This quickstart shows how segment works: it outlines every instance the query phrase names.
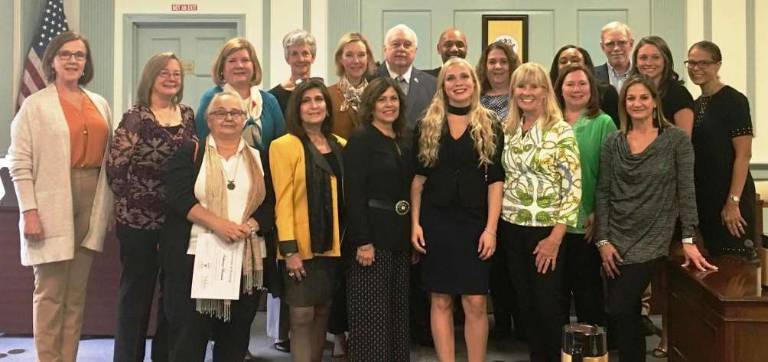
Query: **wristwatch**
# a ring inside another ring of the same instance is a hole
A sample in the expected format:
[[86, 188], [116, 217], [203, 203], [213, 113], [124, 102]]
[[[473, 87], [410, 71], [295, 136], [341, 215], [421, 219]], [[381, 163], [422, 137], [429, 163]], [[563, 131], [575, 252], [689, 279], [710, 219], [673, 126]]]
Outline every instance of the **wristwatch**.
[[732, 194], [729, 194], [728, 197], [728, 201], [735, 203], [739, 203], [740, 201], [740, 197]]

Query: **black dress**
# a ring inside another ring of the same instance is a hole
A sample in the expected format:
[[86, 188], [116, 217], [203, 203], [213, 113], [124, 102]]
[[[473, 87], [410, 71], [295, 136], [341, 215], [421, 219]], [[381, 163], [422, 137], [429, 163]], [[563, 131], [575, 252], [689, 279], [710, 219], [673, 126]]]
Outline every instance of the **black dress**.
[[695, 120], [692, 140], [695, 153], [695, 180], [700, 230], [706, 247], [711, 254], [732, 254], [749, 256], [751, 249], [746, 247], [744, 243], [747, 239], [753, 240], [755, 198], [755, 186], [750, 172], [748, 171], [739, 206], [741, 216], [747, 221], [746, 235], [738, 238], [733, 236], [721, 222], [720, 214], [729, 194], [735, 154], [731, 138], [753, 134], [748, 101], [746, 97], [731, 87], [725, 86], [712, 96], [700, 96], [695, 103]]
[[[469, 295], [475, 294], [487, 294], [489, 289], [489, 278], [490, 260], [482, 261], [478, 255], [478, 241], [486, 225], [487, 213], [487, 199], [488, 185], [503, 181], [504, 176], [501, 166], [502, 136], [500, 126], [494, 123], [497, 144], [492, 164], [487, 167], [479, 165], [479, 157], [468, 127], [457, 140], [451, 137], [446, 120], [441, 137], [437, 164], [431, 167], [426, 167], [417, 161], [416, 174], [427, 177], [423, 191], [420, 218], [427, 252], [422, 261], [422, 286], [428, 292]], [[418, 136], [414, 143], [414, 155], [418, 155]]]
[[279, 84], [274, 87], [268, 91], [271, 94], [275, 97], [284, 115], [286, 115], [286, 112], [288, 104], [292, 91], [287, 90], [283, 88], [281, 84]]

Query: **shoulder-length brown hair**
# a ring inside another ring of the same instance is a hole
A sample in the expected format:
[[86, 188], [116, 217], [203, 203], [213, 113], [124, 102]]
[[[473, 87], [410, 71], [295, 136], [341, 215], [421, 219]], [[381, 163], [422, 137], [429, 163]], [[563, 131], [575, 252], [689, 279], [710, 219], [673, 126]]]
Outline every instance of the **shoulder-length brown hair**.
[[595, 79], [591, 72], [588, 68], [580, 64], [570, 64], [562, 69], [556, 81], [555, 88], [554, 90], [557, 101], [562, 111], [565, 112], [565, 102], [562, 89], [567, 75], [574, 72], [581, 71], [586, 75], [589, 85], [590, 98], [586, 106], [586, 116], [591, 118], [596, 116], [601, 113], [600, 105], [599, 101], [600, 99]]
[[177, 93], [171, 99], [172, 105], [178, 105], [181, 101], [183, 97], [184, 81], [184, 71], [179, 58], [173, 52], [162, 52], [151, 57], [147, 62], [144, 67], [140, 81], [138, 86], [136, 103], [147, 107], [151, 106], [151, 97], [155, 81], [166, 66], [170, 60], [174, 60], [179, 64], [180, 72], [180, 87]]
[[219, 52], [217, 57], [212, 67], [212, 78], [215, 84], [222, 86], [226, 83], [223, 72], [226, 61], [227, 58], [234, 53], [243, 49], [247, 50], [250, 59], [253, 65], [253, 75], [251, 79], [251, 85], [259, 85], [262, 80], [262, 69], [254, 47], [247, 39], [240, 37], [236, 37], [227, 41]]
[[54, 82], [56, 78], [56, 74], [53, 65], [53, 61], [61, 47], [65, 44], [72, 41], [82, 41], [86, 49], [86, 60], [83, 71], [83, 75], [78, 80], [78, 84], [82, 85], [86, 85], [93, 79], [94, 73], [94, 69], [92, 61], [91, 52], [88, 40], [82, 35], [76, 32], [71, 31], [67, 31], [56, 36], [48, 45], [43, 55], [42, 62], [43, 71], [48, 82]]
[[326, 108], [326, 116], [321, 126], [321, 132], [327, 137], [331, 136], [333, 123], [333, 107], [331, 101], [330, 94], [327, 89], [322, 80], [315, 78], [311, 78], [297, 86], [291, 94], [287, 107], [286, 114], [286, 128], [287, 132], [300, 138], [306, 137], [306, 132], [303, 126], [303, 121], [301, 118], [301, 105], [304, 94], [311, 89], [319, 89], [324, 97]]
[[476, 67], [476, 72], [481, 88], [481, 96], [492, 89], [487, 75], [487, 60], [490, 52], [495, 49], [501, 50], [506, 55], [509, 67], [509, 74], [510, 80], [513, 73], [521, 63], [518, 56], [508, 44], [502, 41], [496, 41], [486, 47], [481, 56]]
[[626, 100], [628, 88], [634, 85], [639, 84], [643, 85], [648, 90], [652, 97], [656, 106], [655, 110], [652, 113], [653, 121], [652, 119], [653, 126], [660, 129], [673, 126], [664, 116], [662, 109], [661, 95], [654, 83], [649, 77], [639, 74], [634, 74], [625, 81], [622, 87], [619, 97], [619, 108], [620, 130], [622, 133], [626, 133], [632, 129], [632, 123], [626, 109]]
[[334, 58], [336, 67], [336, 74], [339, 76], [344, 76], [345, 70], [341, 62], [345, 45], [355, 42], [359, 42], [363, 44], [366, 49], [367, 61], [367, 66], [366, 75], [373, 75], [376, 69], [374, 56], [369, 42], [365, 36], [357, 32], [349, 32], [342, 35], [337, 46]]
[[398, 138], [401, 136], [406, 122], [405, 115], [406, 111], [405, 96], [401, 89], [394, 79], [387, 77], [380, 77], [371, 81], [362, 93], [361, 100], [359, 118], [361, 124], [371, 124], [373, 120], [376, 104], [384, 92], [391, 88], [396, 92], [399, 101], [398, 116], [393, 125], [393, 129]]

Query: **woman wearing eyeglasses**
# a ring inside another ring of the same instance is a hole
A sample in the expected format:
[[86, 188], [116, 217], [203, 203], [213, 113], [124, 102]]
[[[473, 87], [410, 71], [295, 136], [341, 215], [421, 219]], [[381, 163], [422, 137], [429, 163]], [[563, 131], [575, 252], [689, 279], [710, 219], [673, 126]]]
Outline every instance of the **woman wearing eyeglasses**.
[[754, 226], [755, 188], [749, 168], [753, 133], [748, 101], [745, 96], [719, 79], [718, 72], [722, 63], [722, 56], [718, 45], [708, 41], [701, 41], [690, 47], [686, 64], [691, 81], [701, 88], [702, 94], [696, 101], [694, 130], [692, 139], [695, 153], [695, 178], [700, 231], [707, 250], [713, 255], [729, 254], [750, 257], [754, 252], [752, 245], [746, 242], [760, 236], [751, 234]]
[[[165, 220], [165, 198], [166, 186], [162, 178], [168, 160], [185, 141], [196, 137], [193, 110], [182, 103], [184, 73], [179, 59], [175, 54], [167, 52], [154, 55], [145, 66], [138, 87], [137, 104], [124, 113], [115, 135], [109, 154], [107, 172], [111, 189], [115, 195], [116, 231], [120, 246], [120, 258], [122, 267], [118, 305], [118, 316], [114, 350], [114, 361], [132, 361], [143, 360], [149, 319], [159, 268], [158, 250], [160, 230]], [[153, 340], [152, 351], [154, 359], [164, 359], [167, 352], [164, 347], [165, 317], [162, 308], [158, 308], [158, 327]]]
[[[241, 134], [247, 116], [238, 94], [229, 92], [215, 94], [206, 113], [210, 135], [198, 142], [185, 142], [169, 162], [166, 174], [168, 213], [161, 235], [162, 241], [161, 250], [165, 289], [164, 304], [169, 324], [169, 362], [200, 362], [204, 360], [209, 339], [214, 340], [213, 361], [243, 361], [248, 349], [250, 326], [259, 305], [260, 293], [264, 286], [266, 255], [265, 233], [274, 228], [274, 195], [265, 156], [255, 147], [248, 145]], [[238, 295], [236, 299], [191, 298], [195, 259], [204, 255], [211, 246], [219, 243], [225, 245], [242, 244], [242, 252], [230, 255], [234, 265], [241, 261], [241, 269], [231, 271], [240, 274], [241, 282], [225, 291], [230, 295]]]
[[35, 283], [33, 295], [33, 332], [38, 361], [75, 361], [80, 337], [90, 268], [96, 252], [101, 252], [112, 207], [112, 194], [107, 184], [106, 167], [107, 152], [111, 139], [111, 112], [104, 98], [83, 88], [92, 79], [94, 74], [88, 41], [81, 35], [73, 32], [64, 32], [52, 39], [42, 58], [44, 75], [50, 83], [47, 87], [29, 96], [23, 103], [11, 124], [11, 144], [8, 151], [11, 177], [14, 183], [20, 211], [21, 265], [33, 267]]

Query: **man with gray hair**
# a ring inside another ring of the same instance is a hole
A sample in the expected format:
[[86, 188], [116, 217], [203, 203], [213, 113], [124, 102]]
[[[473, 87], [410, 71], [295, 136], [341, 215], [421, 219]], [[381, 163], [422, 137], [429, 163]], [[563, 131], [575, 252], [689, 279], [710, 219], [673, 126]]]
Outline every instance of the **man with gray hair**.
[[629, 75], [632, 68], [631, 59], [631, 53], [633, 48], [634, 42], [630, 28], [627, 25], [617, 21], [606, 24], [601, 30], [601, 38], [600, 45], [607, 58], [607, 62], [599, 66], [595, 67], [595, 77], [602, 81], [609, 83], [618, 90], [621, 90], [622, 85]]
[[379, 68], [378, 75], [384, 77], [390, 77], [396, 80], [405, 95], [406, 124], [404, 138], [407, 142], [411, 142], [414, 130], [436, 91], [436, 78], [415, 68], [413, 64], [418, 46], [418, 40], [414, 31], [409, 27], [403, 24], [398, 24], [387, 31], [384, 41], [384, 61]]

